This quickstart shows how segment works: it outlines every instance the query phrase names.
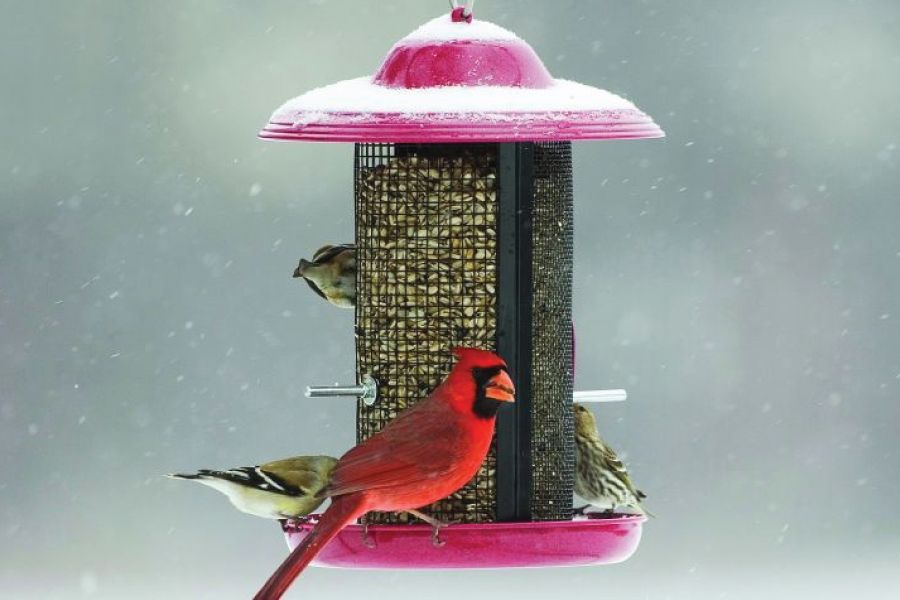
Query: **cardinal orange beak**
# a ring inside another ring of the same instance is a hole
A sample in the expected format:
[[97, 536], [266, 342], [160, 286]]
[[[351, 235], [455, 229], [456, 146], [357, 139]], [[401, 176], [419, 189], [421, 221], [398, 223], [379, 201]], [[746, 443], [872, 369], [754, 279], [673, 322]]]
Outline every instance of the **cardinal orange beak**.
[[486, 397], [499, 401], [506, 402], [515, 402], [515, 388], [511, 379], [506, 371], [500, 371], [497, 375], [493, 376], [485, 385], [485, 393]]

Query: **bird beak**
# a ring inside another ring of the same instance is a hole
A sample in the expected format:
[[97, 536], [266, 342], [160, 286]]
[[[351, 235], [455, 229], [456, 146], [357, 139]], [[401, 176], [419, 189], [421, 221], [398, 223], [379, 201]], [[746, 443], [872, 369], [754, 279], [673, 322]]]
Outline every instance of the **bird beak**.
[[506, 371], [501, 371], [489, 380], [485, 385], [485, 396], [496, 401], [507, 402], [515, 402], [515, 388], [511, 379]]
[[298, 265], [295, 269], [293, 273], [293, 278], [299, 278], [303, 276], [303, 270], [306, 265], [307, 261], [301, 259]]

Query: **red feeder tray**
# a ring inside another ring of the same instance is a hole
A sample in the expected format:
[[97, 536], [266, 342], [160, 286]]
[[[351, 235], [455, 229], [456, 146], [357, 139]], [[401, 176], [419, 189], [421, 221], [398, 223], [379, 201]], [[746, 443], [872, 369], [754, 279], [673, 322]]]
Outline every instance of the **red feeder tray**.
[[[436, 547], [432, 542], [432, 528], [428, 525], [369, 525], [369, 534], [372, 547], [366, 546], [362, 539], [363, 526], [356, 524], [348, 526], [320, 552], [312, 564], [323, 567], [346, 568], [394, 569], [518, 568], [522, 567], [583, 566], [618, 563], [627, 560], [636, 550], [640, 542], [645, 515], [600, 515], [578, 518], [572, 521], [487, 523], [451, 525], [440, 530], [440, 538], [445, 544]], [[313, 515], [308, 522], [286, 524], [284, 530], [289, 549], [295, 549], [318, 520], [318, 515]]]

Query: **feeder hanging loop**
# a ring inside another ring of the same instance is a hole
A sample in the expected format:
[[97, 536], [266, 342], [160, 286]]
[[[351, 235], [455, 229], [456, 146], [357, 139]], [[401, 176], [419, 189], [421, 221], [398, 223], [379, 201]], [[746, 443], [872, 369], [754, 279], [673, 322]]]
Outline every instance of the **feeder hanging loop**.
[[451, 18], [453, 22], [462, 22], [471, 23], [473, 16], [473, 12], [474, 0], [468, 0], [461, 6], [457, 0], [451, 0], [450, 4], [452, 9], [451, 14]]

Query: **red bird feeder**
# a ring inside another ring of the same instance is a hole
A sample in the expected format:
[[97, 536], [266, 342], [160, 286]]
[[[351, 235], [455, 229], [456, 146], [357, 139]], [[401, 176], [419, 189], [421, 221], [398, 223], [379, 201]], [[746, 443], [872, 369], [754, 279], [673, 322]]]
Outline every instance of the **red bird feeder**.
[[[307, 92], [278, 108], [259, 136], [277, 140], [354, 142], [357, 274], [356, 329], [357, 377], [364, 384], [330, 394], [357, 393], [357, 439], [366, 439], [436, 386], [452, 366], [451, 347], [470, 346], [494, 350], [506, 359], [517, 390], [515, 408], [499, 413], [495, 446], [476, 478], [458, 493], [422, 511], [453, 525], [441, 530], [442, 546], [433, 545], [429, 525], [406, 524], [406, 516], [370, 514], [370, 544], [362, 543], [360, 525], [349, 526], [320, 553], [315, 564], [340, 567], [389, 568], [465, 568], [604, 564], [626, 560], [639, 545], [643, 515], [573, 519], [574, 439], [572, 410], [574, 357], [571, 328], [573, 204], [571, 140], [656, 138], [665, 135], [652, 119], [624, 99], [601, 89], [553, 78], [531, 47], [511, 32], [490, 23], [474, 20], [469, 10], [457, 7], [451, 14], [434, 19], [395, 44], [375, 76], [344, 81]], [[286, 526], [288, 545], [295, 548], [312, 525]]]

